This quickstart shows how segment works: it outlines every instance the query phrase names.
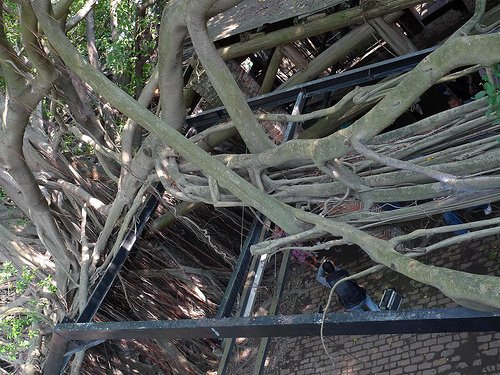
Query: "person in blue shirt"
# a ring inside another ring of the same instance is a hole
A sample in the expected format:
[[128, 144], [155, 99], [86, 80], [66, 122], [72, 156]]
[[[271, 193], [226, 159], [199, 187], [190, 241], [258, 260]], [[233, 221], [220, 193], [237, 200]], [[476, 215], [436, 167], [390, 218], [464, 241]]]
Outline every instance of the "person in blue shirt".
[[[366, 292], [364, 288], [360, 287], [357, 283], [352, 280], [348, 280], [341, 283], [336, 287], [335, 291], [343, 307], [348, 311], [364, 311], [363, 306], [372, 311], [381, 311], [377, 305]], [[335, 266], [331, 261], [327, 260], [319, 266], [316, 278], [318, 282], [330, 288], [338, 282], [341, 279], [349, 276], [349, 273], [345, 270]]]

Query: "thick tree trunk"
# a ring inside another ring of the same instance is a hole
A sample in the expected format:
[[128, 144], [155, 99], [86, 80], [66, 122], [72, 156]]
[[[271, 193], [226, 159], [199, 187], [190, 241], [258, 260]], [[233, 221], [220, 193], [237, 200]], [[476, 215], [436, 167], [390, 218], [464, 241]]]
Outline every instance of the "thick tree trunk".
[[0, 149], [5, 150], [0, 157], [2, 166], [12, 177], [18, 186], [20, 194], [11, 198], [15, 203], [19, 202], [18, 207], [26, 207], [29, 211], [25, 213], [35, 225], [40, 238], [50, 251], [56, 264], [56, 274], [62, 294], [66, 292], [66, 281], [68, 277], [74, 281], [74, 275], [78, 273], [79, 267], [75, 256], [68, 251], [68, 246], [48, 206], [46, 199], [40, 190], [34, 177], [24, 158], [22, 148], [23, 144], [24, 130], [29, 121], [29, 114], [25, 106], [29, 103], [17, 104], [10, 100], [5, 111], [4, 122], [2, 127], [0, 141]]

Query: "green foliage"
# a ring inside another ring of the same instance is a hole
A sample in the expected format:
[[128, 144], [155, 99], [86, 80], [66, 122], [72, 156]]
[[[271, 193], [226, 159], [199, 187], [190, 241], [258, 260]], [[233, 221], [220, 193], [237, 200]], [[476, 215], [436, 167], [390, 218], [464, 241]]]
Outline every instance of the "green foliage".
[[500, 63], [490, 68], [491, 75], [485, 75], [482, 77], [483, 81], [483, 86], [484, 90], [481, 91], [474, 96], [474, 99], [478, 99], [482, 98], [487, 97], [488, 107], [486, 114], [493, 117], [497, 120], [496, 123], [500, 120]]
[[8, 0], [3, 0], [3, 20], [5, 33], [7, 40], [12, 46], [16, 47], [20, 47], [20, 26], [19, 22], [18, 17], [20, 11], [19, 6], [16, 1]]
[[63, 152], [71, 154], [75, 156], [89, 156], [94, 154], [94, 148], [90, 145], [79, 140], [72, 134], [68, 133], [63, 136], [61, 140], [61, 148]]
[[16, 220], [16, 225], [20, 227], [25, 227], [29, 222], [29, 220], [28, 219], [23, 217], [24, 218], [20, 218]]
[[57, 292], [57, 288], [51, 275], [49, 275], [36, 283], [34, 283], [36, 276], [34, 271], [25, 265], [20, 272], [18, 272], [12, 262], [4, 262], [0, 267], [0, 284], [7, 282], [10, 279], [15, 278], [14, 286], [14, 290], [16, 294], [20, 294], [24, 293], [29, 285], [34, 285], [46, 292], [55, 294]]
[[[159, 4], [152, 5], [144, 12], [144, 16], [137, 16], [137, 7], [140, 2], [134, 1], [119, 1], [116, 8], [118, 22], [116, 33], [116, 40], [112, 40], [110, 21], [110, 2], [99, 1], [94, 7], [94, 18], [96, 38], [96, 44], [103, 73], [115, 80], [118, 85], [133, 96], [137, 87], [143, 85], [149, 77], [154, 65], [150, 57], [157, 45], [158, 35], [157, 30], [161, 13]], [[70, 33], [69, 37], [82, 55], [87, 56], [88, 54], [86, 41], [85, 22], [81, 21]], [[137, 77], [136, 68], [136, 63], [143, 55], [147, 60], [141, 75]], [[85, 1], [77, 0], [73, 4], [70, 10], [70, 15], [76, 13], [81, 7]]]
[[48, 275], [47, 277], [37, 283], [38, 286], [45, 292], [51, 293], [54, 294], [57, 292], [57, 288], [55, 284], [51, 275]]
[[21, 271], [21, 275], [20, 276], [17, 280], [15, 285], [15, 289], [17, 294], [22, 294], [33, 281], [35, 278], [35, 274], [31, 269], [27, 267], [23, 267]]
[[3, 283], [13, 277], [16, 273], [16, 269], [12, 263], [13, 262], [4, 262], [0, 267], [0, 283]]
[[33, 312], [26, 314], [17, 314], [0, 317], [0, 330], [3, 336], [7, 341], [0, 340], [0, 358], [4, 358], [10, 360], [14, 360], [19, 357], [19, 352], [27, 349], [30, 345], [30, 339], [34, 337], [38, 334], [38, 330], [33, 328], [35, 324], [39, 322], [37, 315]]
[[[2, 19], [4, 36], [7, 42], [15, 49], [19, 50], [21, 45], [20, 32], [20, 25], [18, 19], [19, 9], [19, 5], [15, 1], [9, 0], [5, 0], [1, 3], [2, 5], [2, 11], [1, 15]], [[2, 75], [0, 78], [0, 92], [5, 96], [6, 88], [5, 78]]]
[[61, 139], [61, 147], [63, 152], [67, 153], [71, 153], [72, 151], [72, 146], [74, 142], [75, 139], [73, 135], [69, 134], [65, 134]]
[[[20, 353], [28, 349], [33, 338], [39, 335], [37, 326], [40, 321], [40, 317], [36, 311], [36, 309], [44, 304], [34, 299], [29, 301], [27, 307], [19, 308], [15, 308], [8, 310], [8, 314], [0, 315], [0, 359], [8, 361], [13, 361], [20, 358]], [[49, 293], [55, 293], [57, 289], [50, 275], [38, 282], [34, 283], [36, 277], [34, 271], [27, 267], [23, 267], [19, 272], [15, 267], [12, 262], [5, 262], [0, 267], [0, 284], [7, 283], [12, 284], [14, 288], [8, 287], [7, 290], [12, 292], [11, 299], [25, 292], [29, 285], [35, 286]], [[14, 277], [16, 281], [11, 281]]]

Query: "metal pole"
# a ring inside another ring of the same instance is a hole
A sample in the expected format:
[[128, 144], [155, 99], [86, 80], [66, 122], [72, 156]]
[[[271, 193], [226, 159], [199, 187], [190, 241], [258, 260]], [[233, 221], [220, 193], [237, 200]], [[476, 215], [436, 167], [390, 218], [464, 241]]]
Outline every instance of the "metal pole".
[[259, 236], [262, 230], [262, 224], [260, 220], [256, 219], [253, 223], [247, 236], [230, 279], [224, 295], [219, 306], [216, 317], [219, 318], [229, 317], [234, 307], [238, 293], [241, 288], [250, 263], [250, 260], [252, 256], [250, 252], [250, 246], [258, 242]]
[[[273, 296], [270, 308], [268, 315], [272, 316], [276, 314], [278, 310], [279, 301], [282, 295], [286, 282], [290, 258], [290, 251], [286, 249], [283, 253], [276, 287]], [[262, 374], [269, 345], [270, 338], [267, 337], [262, 338], [258, 349], [256, 361], [254, 367], [254, 374], [258, 375]], [[292, 110], [292, 115], [296, 115], [301, 113], [305, 104], [306, 99], [306, 95], [305, 91], [301, 91], [298, 95]], [[283, 141], [286, 142], [294, 138], [296, 132], [297, 124], [296, 122], [289, 122], [286, 128]]]
[[[59, 324], [53, 331], [67, 340], [81, 340], [86, 341], [120, 339], [184, 339], [207, 338], [267, 337], [319, 336], [321, 324], [322, 314], [310, 314], [280, 316], [225, 318], [147, 321]], [[464, 308], [447, 308], [443, 309], [435, 309], [368, 311], [356, 311], [340, 313], [331, 313], [327, 315], [324, 324], [324, 334], [329, 336], [346, 335], [368, 335], [414, 333], [463, 332], [473, 332], [500, 331], [500, 311], [492, 312], [475, 311]]]
[[[290, 250], [284, 250], [282, 258], [276, 286], [272, 299], [271, 304], [269, 311], [270, 316], [276, 315], [278, 311], [279, 301], [280, 300], [286, 284], [290, 260]], [[265, 337], [261, 339], [258, 350], [254, 368], [254, 375], [258, 375], [263, 374], [264, 366], [268, 350], [270, 339], [269, 337]]]
[[[392, 75], [406, 72], [412, 69], [424, 58], [436, 49], [436, 47], [431, 47], [417, 52], [376, 63], [323, 78], [285, 89], [262, 95], [249, 99], [248, 104], [252, 110], [263, 109], [268, 109], [293, 102], [301, 91], [307, 91], [308, 96], [312, 96], [330, 92], [379, 79]], [[201, 131], [227, 118], [228, 114], [224, 107], [219, 107], [189, 116], [185, 119], [189, 127], [195, 127], [197, 131]]]
[[159, 198], [164, 192], [163, 186], [159, 183], [155, 188], [157, 195], [151, 193], [146, 203], [133, 227], [128, 232], [115, 256], [96, 286], [87, 303], [77, 320], [78, 323], [86, 322], [90, 322], [99, 308], [102, 302], [109, 291], [115, 279], [120, 271], [137, 239], [141, 234], [145, 226], [147, 221], [158, 206]]
[[44, 375], [59, 375], [62, 373], [65, 361], [65, 357], [64, 357], [68, 345], [68, 341], [62, 336], [54, 332], [52, 335], [47, 358], [44, 368]]
[[[246, 278], [245, 285], [241, 294], [240, 302], [240, 306], [236, 316], [241, 317], [248, 309], [248, 305], [253, 306], [253, 298], [251, 297], [252, 291], [252, 287], [256, 284], [257, 274], [259, 270], [260, 263], [260, 257], [252, 257], [251, 264]], [[219, 365], [217, 374], [222, 375], [226, 374], [231, 356], [235, 346], [235, 338], [229, 338], [224, 340], [223, 345], [224, 350]], [[252, 244], [260, 242], [267, 231], [261, 223], [260, 232], [254, 233], [252, 237], [253, 239]], [[262, 220], [264, 215], [259, 215]], [[261, 282], [258, 279], [257, 285]], [[269, 223], [268, 218], [265, 222]]]
[[[93, 291], [85, 307], [76, 321], [78, 323], [90, 322], [100, 307], [103, 301], [110, 289], [114, 281], [124, 264], [129, 254], [137, 239], [143, 231], [148, 220], [157, 207], [159, 202], [159, 197], [163, 194], [164, 190], [163, 185], [160, 183], [155, 186], [156, 195], [151, 193], [133, 227], [128, 232], [119, 249]], [[81, 343], [77, 342], [71, 344], [68, 352], [68, 342], [62, 342], [54, 330], [44, 371], [44, 375], [58, 375], [63, 372], [73, 354], [78, 351], [100, 344], [103, 341], [85, 342]], [[67, 322], [68, 318], [64, 318], [63, 322]]]
[[247, 302], [245, 306], [244, 305], [244, 310], [242, 316], [246, 317], [251, 315], [254, 304], [257, 291], [263, 276], [265, 266], [267, 263], [267, 258], [268, 258], [267, 254], [264, 254], [259, 257], [257, 270], [250, 289]]

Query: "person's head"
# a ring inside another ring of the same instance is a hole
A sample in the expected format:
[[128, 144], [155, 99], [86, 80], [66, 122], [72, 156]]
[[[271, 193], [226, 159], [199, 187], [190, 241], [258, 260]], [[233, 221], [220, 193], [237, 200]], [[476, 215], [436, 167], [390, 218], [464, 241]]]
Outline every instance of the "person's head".
[[335, 268], [333, 262], [329, 261], [325, 261], [322, 265], [324, 272], [329, 273], [333, 272]]
[[459, 106], [462, 105], [462, 99], [455, 95], [451, 95], [448, 99], [448, 102], [449, 108], [454, 108]]

